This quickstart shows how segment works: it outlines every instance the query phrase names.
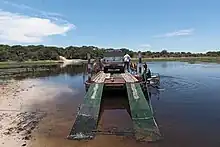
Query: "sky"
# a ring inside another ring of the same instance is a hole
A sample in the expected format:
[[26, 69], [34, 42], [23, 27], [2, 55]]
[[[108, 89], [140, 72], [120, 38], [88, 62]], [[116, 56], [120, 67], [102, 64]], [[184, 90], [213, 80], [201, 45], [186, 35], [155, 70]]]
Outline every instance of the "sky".
[[220, 50], [220, 0], [171, 0], [167, 1], [163, 0], [79, 0], [0, 0], [0, 44], [6, 44], [13, 45], [17, 44], [26, 45], [32, 44], [35, 45], [39, 44], [51, 46], [79, 46], [88, 45], [106, 48], [128, 48], [137, 51], [139, 50], [144, 51], [160, 51], [164, 49], [169, 51], [202, 52]]

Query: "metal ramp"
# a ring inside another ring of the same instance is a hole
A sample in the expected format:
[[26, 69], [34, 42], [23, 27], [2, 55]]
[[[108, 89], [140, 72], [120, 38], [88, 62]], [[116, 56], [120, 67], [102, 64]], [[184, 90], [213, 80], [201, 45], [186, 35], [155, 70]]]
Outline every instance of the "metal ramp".
[[139, 83], [136, 83], [132, 82], [130, 83], [126, 83], [127, 92], [128, 96], [131, 113], [133, 124], [135, 136], [137, 140], [142, 141], [155, 141], [159, 140], [161, 135], [159, 131], [159, 129], [153, 115], [153, 113], [150, 106], [145, 98], [144, 94]]
[[95, 132], [96, 132], [99, 114], [101, 100], [104, 83], [94, 83], [92, 84], [91, 84], [84, 98], [84, 101], [80, 108], [80, 109], [77, 115], [76, 120], [74, 124], [68, 137], [66, 138], [74, 140], [87, 139], [93, 139], [95, 136]]

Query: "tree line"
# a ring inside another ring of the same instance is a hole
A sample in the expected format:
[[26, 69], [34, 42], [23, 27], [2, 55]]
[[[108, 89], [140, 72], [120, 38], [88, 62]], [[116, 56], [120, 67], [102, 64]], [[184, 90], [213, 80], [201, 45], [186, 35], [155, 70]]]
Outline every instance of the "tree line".
[[[101, 57], [103, 57], [105, 52], [111, 49], [100, 48], [92, 46], [83, 46], [81, 47], [71, 46], [63, 48], [61, 47], [52, 47], [40, 45], [32, 45], [26, 46], [16, 45], [12, 46], [6, 45], [0, 45], [0, 62], [5, 61], [26, 61], [30, 60], [34, 61], [43, 60], [58, 60], [59, 56], [63, 56], [69, 59], [77, 59], [75, 58], [86, 59], [87, 57], [87, 53], [90, 53], [92, 58]], [[201, 53], [179, 52], [168, 52], [167, 50], [163, 50], [160, 52], [155, 52], [147, 51], [147, 50], [142, 52], [142, 57], [148, 58], [169, 57], [203, 57], [207, 56], [214, 57], [220, 57], [220, 51], [214, 52]], [[137, 57], [138, 53], [129, 49], [123, 48], [119, 49], [124, 53], [128, 53], [131, 57]]]

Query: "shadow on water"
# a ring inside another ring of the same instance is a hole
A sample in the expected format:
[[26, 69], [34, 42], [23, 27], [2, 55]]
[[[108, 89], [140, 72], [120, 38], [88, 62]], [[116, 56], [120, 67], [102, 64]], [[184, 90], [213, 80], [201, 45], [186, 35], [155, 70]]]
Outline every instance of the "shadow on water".
[[110, 132], [114, 131], [121, 132], [125, 132], [132, 129], [132, 125], [131, 114], [129, 103], [126, 90], [117, 90], [115, 91], [104, 91], [103, 93], [100, 110], [99, 125], [99, 130], [103, 131], [104, 132]]
[[129, 102], [127, 97], [127, 93], [126, 90], [118, 90], [114, 91], [104, 91], [103, 94], [102, 98], [103, 96], [102, 102], [101, 102], [104, 109], [125, 109], [129, 111], [127, 112], [131, 112], [129, 110]]

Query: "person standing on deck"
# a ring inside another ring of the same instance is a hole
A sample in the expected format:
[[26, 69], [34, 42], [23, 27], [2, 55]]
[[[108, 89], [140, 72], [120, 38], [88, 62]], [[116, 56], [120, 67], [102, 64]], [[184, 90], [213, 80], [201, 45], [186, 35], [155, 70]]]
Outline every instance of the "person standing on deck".
[[151, 78], [151, 72], [147, 65], [147, 63], [145, 63], [144, 65], [144, 69], [143, 76], [142, 74], [143, 79], [148, 80], [146, 79]]
[[137, 65], [136, 64], [131, 62], [131, 64], [130, 68], [132, 72], [133, 73], [137, 73]]
[[125, 70], [126, 68], [129, 73], [130, 70], [130, 62], [131, 58], [129, 54], [126, 54], [124, 57]]
[[93, 64], [93, 69], [95, 73], [99, 72], [99, 71], [103, 70], [103, 64], [100, 58], [97, 58]]

